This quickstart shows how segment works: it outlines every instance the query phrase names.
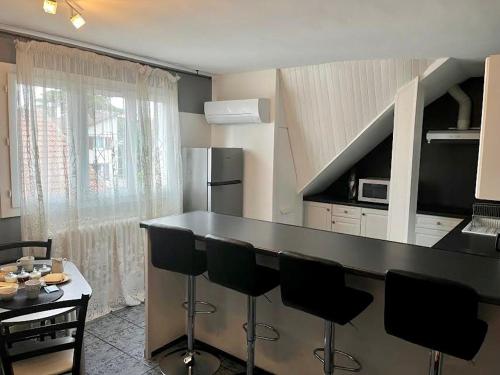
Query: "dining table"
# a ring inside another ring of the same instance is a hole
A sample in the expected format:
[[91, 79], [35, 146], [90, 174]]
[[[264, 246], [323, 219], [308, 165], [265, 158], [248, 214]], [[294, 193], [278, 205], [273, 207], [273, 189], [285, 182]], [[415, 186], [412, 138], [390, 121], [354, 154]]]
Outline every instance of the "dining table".
[[[65, 293], [58, 299], [56, 301], [50, 302], [48, 304], [67, 300], [80, 299], [83, 294], [90, 295], [92, 294], [92, 289], [76, 265], [72, 262], [67, 260], [63, 262], [64, 271], [69, 277], [68, 281], [57, 286]], [[42, 312], [24, 315], [10, 319], [2, 321], [3, 324], [21, 324], [32, 323], [49, 319], [68, 313], [74, 308], [62, 308], [60, 309], [55, 309]], [[36, 267], [44, 264], [51, 265], [51, 260], [35, 260], [34, 265]], [[13, 263], [8, 264], [2, 264], [0, 267], [11, 265], [16, 265]], [[0, 307], [0, 313], [8, 310]], [[41, 293], [45, 293], [42, 290]]]

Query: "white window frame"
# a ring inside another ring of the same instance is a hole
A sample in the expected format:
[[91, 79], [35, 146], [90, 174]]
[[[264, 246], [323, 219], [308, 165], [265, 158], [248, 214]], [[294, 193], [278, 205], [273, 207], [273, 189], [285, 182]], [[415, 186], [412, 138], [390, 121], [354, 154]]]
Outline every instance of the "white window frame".
[[10, 195], [12, 208], [16, 209], [20, 208], [20, 201], [21, 191], [19, 169], [18, 145], [19, 145], [17, 118], [17, 77], [15, 73], [8, 73], [8, 94], [9, 142], [11, 181], [11, 188]]

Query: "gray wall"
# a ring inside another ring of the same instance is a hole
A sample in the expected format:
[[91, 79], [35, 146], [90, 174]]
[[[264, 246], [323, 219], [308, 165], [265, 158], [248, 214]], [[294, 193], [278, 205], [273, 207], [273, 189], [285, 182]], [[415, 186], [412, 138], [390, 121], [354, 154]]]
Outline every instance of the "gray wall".
[[[202, 114], [204, 102], [211, 100], [212, 85], [212, 81], [210, 77], [198, 76], [190, 73], [174, 72], [181, 77], [178, 83], [179, 107], [179, 111], [193, 113]], [[20, 229], [20, 222], [19, 218], [9, 218], [7, 219], [0, 219], [0, 243], [2, 243], [19, 240], [21, 236]], [[14, 41], [16, 37], [7, 33], [0, 32], [0, 62], [3, 62], [15, 64], [15, 58], [16, 58]], [[13, 254], [5, 254], [10, 259], [14, 259]], [[6, 257], [0, 256], [0, 263]]]

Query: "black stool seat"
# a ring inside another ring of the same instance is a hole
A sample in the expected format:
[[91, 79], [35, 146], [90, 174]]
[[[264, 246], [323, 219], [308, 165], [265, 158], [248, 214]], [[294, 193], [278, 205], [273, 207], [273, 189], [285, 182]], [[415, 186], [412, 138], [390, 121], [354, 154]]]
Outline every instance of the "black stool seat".
[[345, 286], [344, 270], [343, 266], [333, 261], [327, 261], [288, 252], [282, 252], [279, 257], [280, 263], [281, 287], [282, 299], [284, 304], [335, 323], [342, 325], [350, 322], [368, 307], [373, 302], [373, 296], [367, 292]]
[[[280, 279], [278, 271], [267, 267], [261, 266], [256, 263], [256, 253], [252, 244], [227, 238], [223, 238], [211, 235], [207, 235], [205, 239], [208, 258], [208, 273], [210, 281], [247, 295], [247, 322], [243, 325], [247, 338], [247, 354], [246, 375], [253, 375], [255, 363], [255, 339], [263, 339], [269, 341], [277, 341], [280, 337], [278, 331], [269, 324], [257, 323], [256, 318], [257, 297], [262, 295], [278, 286]], [[274, 337], [256, 335], [256, 326], [261, 326], [274, 332]]]
[[260, 296], [275, 288], [279, 285], [280, 281], [279, 271], [263, 266], [257, 265], [256, 260], [256, 254], [253, 245], [245, 242], [210, 235], [205, 236], [207, 246], [208, 260], [208, 272], [210, 280], [215, 283], [253, 297]]
[[387, 272], [386, 278], [385, 305], [385, 328], [388, 333], [412, 343], [446, 354], [466, 360], [472, 360], [479, 350], [485, 338], [488, 327], [487, 323], [478, 319], [478, 312], [479, 298], [476, 292], [471, 288], [462, 284], [439, 278], [428, 277], [408, 272], [391, 270]]
[[152, 250], [151, 257], [153, 266], [166, 270], [192, 276], [197, 276], [202, 274], [207, 271], [207, 261], [206, 252], [196, 250], [195, 245], [195, 236], [191, 230], [183, 228], [167, 226], [151, 226], [149, 229], [149, 236]]
[[[199, 350], [194, 348], [195, 330], [195, 317], [196, 313], [210, 314], [216, 311], [216, 307], [206, 301], [196, 301], [196, 276], [203, 274], [207, 269], [207, 261], [206, 252], [196, 250], [194, 233], [190, 230], [183, 228], [168, 226], [150, 226], [149, 230], [150, 250], [151, 260], [154, 267], [182, 274], [187, 276], [187, 301], [182, 304], [187, 313], [187, 348], [167, 354], [159, 361], [159, 366], [163, 374], [182, 374], [211, 375], [217, 371], [220, 365], [220, 360], [215, 356], [205, 351]], [[197, 305], [207, 306], [212, 310], [197, 310]]]
[[[359, 372], [362, 368], [361, 363], [353, 356], [348, 353], [335, 349], [335, 323], [344, 325], [352, 320], [367, 308], [373, 300], [373, 296], [366, 292], [348, 287], [345, 283], [345, 271], [342, 265], [336, 262], [319, 259], [289, 252], [281, 252], [279, 256], [281, 295], [284, 305], [297, 309], [321, 318], [325, 320], [324, 341], [324, 347], [315, 349], [313, 355], [323, 363], [324, 375], [330, 375], [337, 369], [352, 372]], [[348, 367], [335, 364], [334, 355], [346, 357], [354, 366]]]

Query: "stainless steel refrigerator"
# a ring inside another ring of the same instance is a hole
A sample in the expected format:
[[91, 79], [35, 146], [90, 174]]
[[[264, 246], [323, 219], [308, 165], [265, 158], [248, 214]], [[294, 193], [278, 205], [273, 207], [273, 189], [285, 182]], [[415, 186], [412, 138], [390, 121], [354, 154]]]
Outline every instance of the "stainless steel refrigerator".
[[206, 210], [227, 215], [242, 216], [243, 206], [243, 149], [239, 148], [183, 148], [183, 197], [184, 211]]

